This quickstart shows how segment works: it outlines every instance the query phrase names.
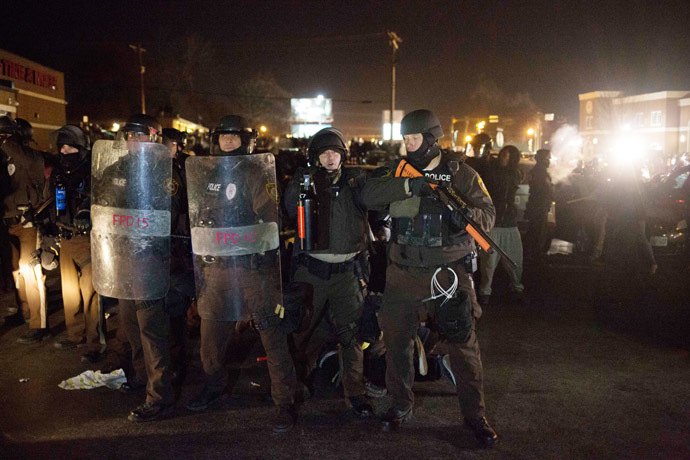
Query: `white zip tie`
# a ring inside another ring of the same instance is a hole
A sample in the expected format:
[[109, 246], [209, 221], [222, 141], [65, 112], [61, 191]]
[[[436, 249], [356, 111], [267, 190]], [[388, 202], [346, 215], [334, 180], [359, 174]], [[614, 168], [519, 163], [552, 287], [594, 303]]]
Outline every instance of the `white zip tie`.
[[444, 269], [443, 267], [439, 267], [435, 272], [431, 279], [430, 288], [431, 292], [431, 296], [422, 300], [425, 301], [434, 300], [441, 297], [446, 297], [440, 306], [443, 306], [449, 299], [453, 297], [457, 289], [459, 280], [457, 273], [450, 267], [446, 267], [454, 276], [454, 280], [451, 286], [448, 290], [445, 290], [438, 281], [437, 278], [438, 273]]

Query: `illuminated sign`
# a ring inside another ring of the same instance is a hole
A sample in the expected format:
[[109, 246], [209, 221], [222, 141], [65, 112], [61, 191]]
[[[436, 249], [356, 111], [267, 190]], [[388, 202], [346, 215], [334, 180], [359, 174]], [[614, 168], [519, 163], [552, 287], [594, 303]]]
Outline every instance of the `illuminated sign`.
[[3, 76], [33, 84], [43, 88], [56, 89], [57, 82], [57, 78], [54, 76], [31, 68], [5, 58], [1, 58], [0, 61], [0, 66]]
[[293, 137], [302, 138], [307, 138], [313, 136], [315, 133], [324, 128], [331, 127], [331, 124], [300, 124], [296, 125], [292, 125], [291, 129], [291, 133]]
[[[400, 127], [401, 121], [403, 117], [403, 110], [395, 110], [394, 113], [393, 128], [392, 132], [393, 136], [393, 140], [402, 140], [402, 136], [400, 133]], [[390, 110], [383, 110], [382, 113], [383, 126], [382, 128], [383, 136], [383, 140], [391, 140]]]
[[327, 124], [333, 122], [332, 111], [332, 99], [320, 96], [316, 98], [295, 98], [291, 99], [291, 121], [296, 124], [301, 123], [314, 123]]

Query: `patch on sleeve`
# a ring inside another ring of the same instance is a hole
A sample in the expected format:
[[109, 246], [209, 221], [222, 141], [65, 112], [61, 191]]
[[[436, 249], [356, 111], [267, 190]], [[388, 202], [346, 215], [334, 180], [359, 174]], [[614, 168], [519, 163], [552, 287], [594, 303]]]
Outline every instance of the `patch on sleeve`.
[[266, 184], [266, 191], [270, 198], [277, 203], [279, 202], [279, 199], [277, 185], [275, 182], [271, 182]]
[[165, 181], [164, 185], [164, 189], [168, 195], [172, 197], [176, 195], [179, 189], [179, 184], [178, 182], [171, 178], [167, 178]]
[[484, 193], [489, 197], [490, 197], [490, 195], [483, 181], [480, 176], [477, 176], [478, 184]]
[[393, 171], [392, 168], [386, 167], [380, 167], [373, 171], [372, 176], [374, 178], [387, 177], [391, 175]]

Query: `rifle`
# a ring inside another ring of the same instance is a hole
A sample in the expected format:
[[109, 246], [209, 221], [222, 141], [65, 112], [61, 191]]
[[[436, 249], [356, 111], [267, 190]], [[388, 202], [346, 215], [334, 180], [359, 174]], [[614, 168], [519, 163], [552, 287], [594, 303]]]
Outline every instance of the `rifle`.
[[[439, 184], [429, 183], [437, 199], [447, 208], [456, 215], [460, 215], [466, 224], [465, 229], [482, 248], [486, 252], [491, 254], [495, 251], [515, 269], [517, 265], [492, 239], [481, 227], [478, 223], [467, 214], [467, 205], [453, 189], [445, 187]], [[400, 162], [395, 172], [395, 177], [403, 177], [408, 178], [423, 177], [423, 174], [403, 158]]]

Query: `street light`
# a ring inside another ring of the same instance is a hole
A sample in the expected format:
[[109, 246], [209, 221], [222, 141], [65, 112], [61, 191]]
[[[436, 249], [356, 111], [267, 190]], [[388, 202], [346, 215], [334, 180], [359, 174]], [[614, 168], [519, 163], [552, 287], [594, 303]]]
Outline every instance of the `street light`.
[[470, 142], [472, 140], [472, 136], [469, 135], [465, 137], [465, 141], [468, 142]]
[[477, 127], [478, 133], [480, 133], [484, 130], [486, 123], [485, 121], [480, 121], [482, 122], [477, 123]]
[[533, 136], [535, 132], [534, 128], [530, 128], [526, 131], [529, 137], [528, 142], [528, 149], [530, 153], [534, 153], [534, 141]]
[[265, 125], [261, 125], [263, 126], [260, 126], [260, 130], [262, 133], [266, 133], [267, 131], [267, 127]]

